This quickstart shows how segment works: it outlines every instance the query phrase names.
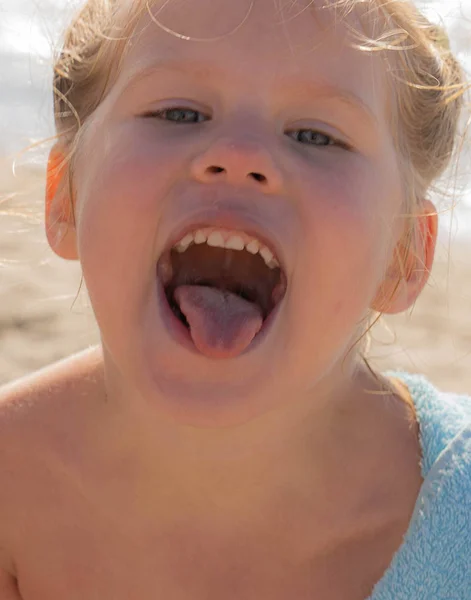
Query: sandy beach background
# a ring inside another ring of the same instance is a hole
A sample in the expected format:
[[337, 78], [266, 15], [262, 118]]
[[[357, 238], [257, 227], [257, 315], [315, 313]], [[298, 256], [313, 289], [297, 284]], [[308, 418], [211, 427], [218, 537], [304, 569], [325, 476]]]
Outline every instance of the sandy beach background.
[[[85, 290], [80, 291], [81, 277], [79, 264], [61, 260], [50, 251], [45, 240], [42, 218], [44, 186], [44, 154], [23, 159], [16, 176], [12, 173], [11, 156], [26, 143], [24, 114], [37, 126], [34, 135], [41, 137], [47, 129], [38, 129], [35, 114], [43, 118], [50, 110], [44, 100], [49, 83], [42, 74], [46, 73], [47, 60], [37, 65], [36, 75], [32, 75], [37, 96], [29, 94], [31, 86], [18, 87], [14, 80], [5, 79], [13, 55], [26, 76], [25, 55], [12, 54], [12, 46], [6, 47], [0, 24], [0, 73], [4, 80], [0, 84], [0, 197], [11, 197], [0, 204], [0, 385], [23, 376], [77, 351], [100, 342]], [[429, 283], [413, 309], [406, 314], [387, 318], [373, 330], [373, 343], [370, 352], [372, 363], [380, 369], [399, 368], [426, 374], [438, 386], [451, 391], [471, 393], [471, 223], [468, 198], [456, 213], [451, 228], [443, 228], [437, 251], [436, 261]], [[28, 0], [9, 1], [2, 6], [26, 4]], [[27, 102], [33, 102], [36, 113], [31, 116], [31, 107]], [[469, 42], [471, 46], [471, 20], [468, 24]], [[21, 134], [17, 139], [13, 137], [16, 127]], [[54, 8], [52, 0], [45, 3]], [[448, 222], [451, 216], [447, 215], [443, 219]]]

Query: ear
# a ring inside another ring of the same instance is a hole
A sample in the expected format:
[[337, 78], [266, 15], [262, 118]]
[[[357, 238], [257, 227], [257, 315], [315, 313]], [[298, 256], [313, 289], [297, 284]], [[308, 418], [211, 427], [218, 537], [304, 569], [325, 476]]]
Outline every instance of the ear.
[[420, 206], [419, 212], [415, 219], [412, 241], [409, 248], [405, 248], [403, 237], [399, 242], [394, 251], [393, 259], [387, 270], [372, 306], [373, 310], [387, 314], [396, 314], [407, 310], [412, 306], [420, 294], [428, 280], [432, 268], [435, 252], [438, 229], [438, 216], [435, 206], [428, 200], [423, 200]]
[[74, 260], [78, 259], [76, 243], [76, 232], [72, 202], [69, 191], [68, 178], [68, 159], [66, 153], [57, 143], [50, 152], [47, 167], [45, 214], [46, 235], [51, 248], [59, 257], [69, 260]]

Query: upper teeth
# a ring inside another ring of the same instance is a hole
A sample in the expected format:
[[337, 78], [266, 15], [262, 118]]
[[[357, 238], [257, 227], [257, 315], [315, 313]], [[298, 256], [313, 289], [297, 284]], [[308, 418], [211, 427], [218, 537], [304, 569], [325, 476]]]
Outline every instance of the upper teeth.
[[255, 238], [244, 233], [212, 228], [204, 228], [187, 234], [178, 242], [174, 245], [174, 249], [180, 253], [185, 252], [191, 244], [201, 244], [205, 243], [212, 247], [217, 247], [240, 251], [244, 249], [254, 255], [259, 253], [269, 268], [274, 269], [280, 267], [279, 263], [267, 246]]

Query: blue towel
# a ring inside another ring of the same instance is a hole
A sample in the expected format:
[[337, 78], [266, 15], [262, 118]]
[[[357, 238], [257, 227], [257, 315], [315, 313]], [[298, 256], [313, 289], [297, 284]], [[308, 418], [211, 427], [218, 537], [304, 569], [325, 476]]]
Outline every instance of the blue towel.
[[369, 600], [471, 600], [471, 397], [442, 392], [435, 388], [424, 376], [389, 371], [383, 375], [397, 377], [408, 386], [416, 408], [422, 454], [421, 470], [424, 479], [407, 532], [389, 567], [382, 578], [375, 586]]

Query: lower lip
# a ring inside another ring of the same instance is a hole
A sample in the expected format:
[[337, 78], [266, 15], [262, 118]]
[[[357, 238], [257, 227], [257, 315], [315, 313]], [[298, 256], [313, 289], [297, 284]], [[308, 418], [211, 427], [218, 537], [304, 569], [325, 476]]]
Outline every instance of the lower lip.
[[[196, 348], [191, 337], [189, 330], [178, 318], [172, 310], [168, 302], [163, 285], [159, 277], [157, 275], [157, 288], [158, 298], [161, 310], [161, 315], [165, 325], [170, 335], [179, 343], [195, 355], [203, 356]], [[283, 303], [283, 299], [281, 299], [265, 320], [261, 330], [247, 348], [240, 356], [243, 356], [258, 347], [264, 340], [268, 334], [280, 310]]]

